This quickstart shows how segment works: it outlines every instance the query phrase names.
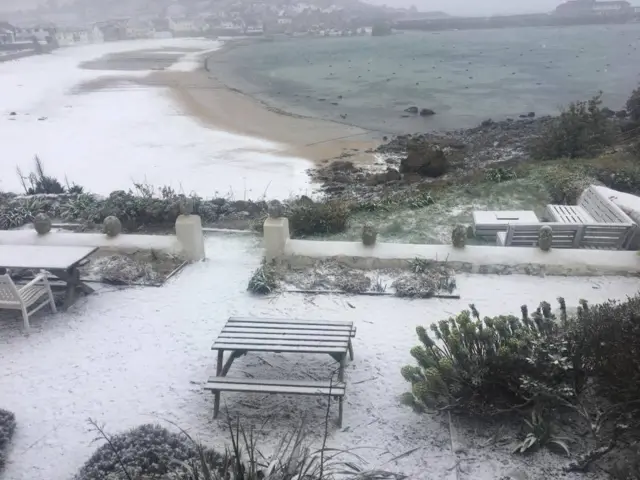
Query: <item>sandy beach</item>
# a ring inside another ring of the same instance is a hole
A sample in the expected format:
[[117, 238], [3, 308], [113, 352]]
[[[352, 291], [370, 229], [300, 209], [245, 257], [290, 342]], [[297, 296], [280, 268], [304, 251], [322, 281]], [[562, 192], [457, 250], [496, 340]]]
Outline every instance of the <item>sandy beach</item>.
[[[183, 111], [205, 125], [214, 129], [266, 140], [284, 145], [279, 154], [305, 159], [317, 163], [324, 163], [341, 158], [348, 158], [352, 161], [366, 163], [374, 161], [373, 153], [366, 153], [380, 144], [368, 130], [335, 122], [292, 114], [272, 107], [230, 85], [224, 84], [215, 74], [216, 56], [208, 53], [198, 55], [199, 66], [190, 71], [178, 71], [160, 66], [148, 76], [128, 76], [124, 70], [122, 76], [108, 76], [80, 85], [79, 91], [98, 91], [126, 81], [140, 85], [165, 88], [169, 89], [177, 104]], [[112, 56], [96, 60], [85, 66], [93, 69], [114, 71], [123, 60], [123, 56]], [[143, 62], [148, 60], [150, 53], [144, 50], [124, 53], [124, 58], [129, 57], [127, 70], [134, 70], [138, 68], [136, 61]]]

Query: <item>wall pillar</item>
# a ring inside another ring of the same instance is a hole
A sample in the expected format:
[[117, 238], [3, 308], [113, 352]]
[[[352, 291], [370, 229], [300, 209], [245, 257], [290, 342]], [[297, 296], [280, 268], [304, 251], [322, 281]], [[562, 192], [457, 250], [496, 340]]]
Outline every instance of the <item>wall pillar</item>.
[[271, 261], [284, 255], [284, 251], [286, 244], [290, 237], [288, 219], [286, 218], [272, 218], [268, 217], [265, 221], [263, 226], [265, 254], [267, 261]]
[[182, 247], [186, 260], [193, 261], [203, 260], [205, 256], [204, 238], [202, 228], [201, 218], [197, 215], [179, 215], [175, 225], [177, 238]]

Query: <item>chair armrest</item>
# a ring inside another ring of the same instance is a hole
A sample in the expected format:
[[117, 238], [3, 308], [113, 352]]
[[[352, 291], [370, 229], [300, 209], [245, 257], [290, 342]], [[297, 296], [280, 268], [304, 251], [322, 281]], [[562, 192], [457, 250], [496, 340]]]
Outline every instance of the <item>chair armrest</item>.
[[19, 292], [23, 291], [23, 290], [33, 286], [37, 284], [38, 282], [42, 282], [46, 280], [47, 279], [47, 275], [45, 272], [41, 272], [31, 281], [19, 289]]

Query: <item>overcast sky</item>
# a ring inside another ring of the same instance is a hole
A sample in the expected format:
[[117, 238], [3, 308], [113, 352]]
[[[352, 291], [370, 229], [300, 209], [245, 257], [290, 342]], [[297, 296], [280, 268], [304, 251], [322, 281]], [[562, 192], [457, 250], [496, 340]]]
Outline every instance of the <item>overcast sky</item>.
[[[413, 5], [424, 11], [433, 10], [439, 10], [455, 15], [480, 15], [546, 12], [553, 9], [564, 0], [365, 0], [372, 3], [381, 5], [386, 4], [392, 6], [409, 7]], [[39, 3], [43, 3], [47, 0], [0, 0], [0, 10], [12, 10], [19, 6], [23, 8]], [[631, 1], [640, 5], [640, 0]], [[97, 0], [106, 2], [110, 0]]]

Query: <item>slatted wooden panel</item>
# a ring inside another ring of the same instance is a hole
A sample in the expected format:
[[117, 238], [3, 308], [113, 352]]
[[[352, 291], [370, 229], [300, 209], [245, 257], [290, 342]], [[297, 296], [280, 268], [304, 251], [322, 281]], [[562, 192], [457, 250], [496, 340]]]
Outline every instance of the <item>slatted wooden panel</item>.
[[631, 219], [618, 207], [609, 200], [605, 198], [593, 187], [589, 187], [584, 191], [579, 200], [579, 205], [583, 208], [594, 218], [596, 222], [603, 223], [623, 223], [628, 224], [632, 223]]
[[539, 231], [542, 226], [551, 226], [553, 233], [552, 248], [572, 248], [581, 229], [581, 225], [575, 224], [550, 223], [544, 224], [535, 224], [531, 225], [519, 224], [510, 225], [507, 231], [505, 242], [505, 246], [534, 247], [538, 244]]
[[545, 212], [545, 216], [550, 222], [567, 223], [576, 223], [581, 224], [592, 223], [596, 223], [592, 216], [583, 208], [579, 206], [565, 205], [547, 205]]
[[582, 237], [580, 240], [580, 246], [585, 247], [608, 249], [619, 249], [623, 247], [627, 237], [631, 231], [631, 226], [622, 224], [598, 224], [594, 225], [586, 225], [584, 229]]
[[321, 395], [344, 396], [346, 391], [346, 384], [343, 382], [336, 382], [332, 383], [328, 381], [302, 380], [271, 380], [244, 378], [211, 377], [204, 388], [205, 390], [245, 392], [266, 393], [298, 394], [309, 395]]

